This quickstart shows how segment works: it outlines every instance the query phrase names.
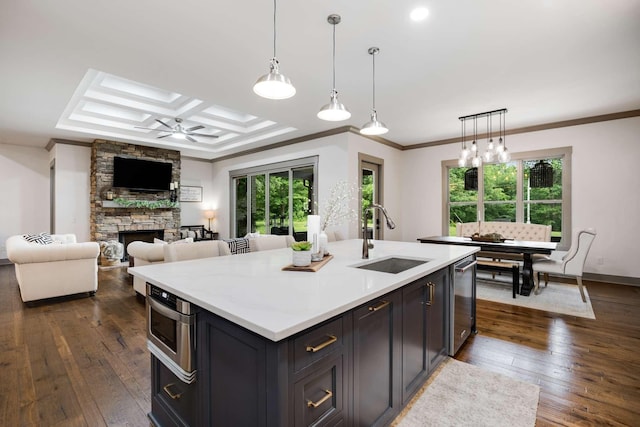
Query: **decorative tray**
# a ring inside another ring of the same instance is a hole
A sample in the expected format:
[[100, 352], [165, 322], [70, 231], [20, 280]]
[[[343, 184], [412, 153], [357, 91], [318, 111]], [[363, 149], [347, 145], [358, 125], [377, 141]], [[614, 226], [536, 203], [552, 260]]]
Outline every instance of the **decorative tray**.
[[326, 264], [333, 258], [333, 255], [328, 254], [323, 257], [323, 259], [319, 261], [312, 261], [310, 265], [306, 266], [297, 266], [289, 265], [282, 268], [283, 271], [299, 271], [312, 272], [316, 272]]
[[471, 240], [474, 241], [484, 242], [495, 243], [501, 243], [507, 240], [508, 239], [502, 238], [493, 237], [479, 236], [470, 236]]

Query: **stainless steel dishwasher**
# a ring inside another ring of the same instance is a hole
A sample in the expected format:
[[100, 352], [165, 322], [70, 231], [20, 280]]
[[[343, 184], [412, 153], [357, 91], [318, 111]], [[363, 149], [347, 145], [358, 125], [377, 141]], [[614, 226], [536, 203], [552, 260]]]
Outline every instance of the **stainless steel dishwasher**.
[[450, 338], [449, 355], [454, 356], [471, 333], [476, 333], [476, 321], [475, 317], [476, 305], [476, 266], [477, 262], [474, 254], [459, 261], [453, 265], [452, 279], [450, 282], [451, 289], [450, 308]]

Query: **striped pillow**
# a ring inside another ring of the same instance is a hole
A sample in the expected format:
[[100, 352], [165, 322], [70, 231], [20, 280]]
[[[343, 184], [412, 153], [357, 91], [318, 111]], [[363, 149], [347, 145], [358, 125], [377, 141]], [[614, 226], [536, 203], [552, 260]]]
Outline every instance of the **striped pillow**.
[[23, 238], [29, 242], [44, 245], [46, 245], [54, 243], [53, 239], [50, 234], [43, 232], [42, 233], [36, 234], [27, 234], [23, 235]]
[[245, 238], [236, 238], [234, 239], [223, 239], [228, 245], [232, 254], [250, 253], [249, 239]]

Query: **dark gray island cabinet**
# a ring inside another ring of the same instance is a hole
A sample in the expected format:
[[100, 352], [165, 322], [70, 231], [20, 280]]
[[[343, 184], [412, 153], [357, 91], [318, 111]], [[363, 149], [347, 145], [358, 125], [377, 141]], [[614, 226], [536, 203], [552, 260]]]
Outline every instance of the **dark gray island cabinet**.
[[[155, 422], [165, 425], [238, 426], [372, 426], [389, 424], [447, 354], [447, 317], [449, 278], [449, 269], [445, 268], [281, 341], [274, 342], [209, 312], [199, 311], [197, 325], [197, 381], [192, 385], [178, 384], [186, 389], [194, 387], [192, 393], [179, 398], [189, 415], [179, 416], [180, 407], [172, 414], [166, 402], [172, 400], [162, 396], [162, 415], [154, 408], [151, 415]], [[166, 394], [165, 385], [154, 379], [154, 393]], [[158, 374], [162, 364], [154, 362], [154, 374]], [[165, 378], [170, 383], [177, 381]]]

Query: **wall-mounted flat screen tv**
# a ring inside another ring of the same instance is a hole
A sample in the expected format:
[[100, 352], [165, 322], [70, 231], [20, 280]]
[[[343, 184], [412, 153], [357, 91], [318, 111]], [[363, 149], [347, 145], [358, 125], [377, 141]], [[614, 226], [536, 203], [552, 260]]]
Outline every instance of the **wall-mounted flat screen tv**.
[[114, 171], [113, 186], [142, 191], [162, 191], [169, 190], [172, 176], [172, 163], [138, 159], [134, 158], [114, 157]]

